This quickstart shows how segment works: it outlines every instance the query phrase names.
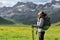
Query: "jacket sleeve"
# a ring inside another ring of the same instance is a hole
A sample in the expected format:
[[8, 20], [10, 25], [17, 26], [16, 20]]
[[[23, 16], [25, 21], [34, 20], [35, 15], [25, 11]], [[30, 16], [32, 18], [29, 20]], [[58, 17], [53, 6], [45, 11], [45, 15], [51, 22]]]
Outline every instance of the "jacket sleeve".
[[37, 26], [42, 27], [43, 27], [44, 21], [43, 17], [42, 19], [41, 17], [39, 22], [37, 22]]

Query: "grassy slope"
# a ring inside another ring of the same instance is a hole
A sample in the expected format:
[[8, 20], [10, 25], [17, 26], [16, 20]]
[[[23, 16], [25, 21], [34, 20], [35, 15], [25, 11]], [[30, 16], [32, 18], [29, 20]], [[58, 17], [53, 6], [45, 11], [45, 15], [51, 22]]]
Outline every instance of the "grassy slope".
[[[0, 40], [32, 40], [32, 30], [31, 26], [27, 25], [21, 25], [23, 24], [19, 25], [0, 25]], [[54, 24], [46, 31], [45, 36], [45, 40], [60, 40], [60, 26], [57, 26]], [[38, 40], [38, 35], [35, 34], [35, 40]], [[34, 30], [34, 32], [35, 32], [35, 31]]]

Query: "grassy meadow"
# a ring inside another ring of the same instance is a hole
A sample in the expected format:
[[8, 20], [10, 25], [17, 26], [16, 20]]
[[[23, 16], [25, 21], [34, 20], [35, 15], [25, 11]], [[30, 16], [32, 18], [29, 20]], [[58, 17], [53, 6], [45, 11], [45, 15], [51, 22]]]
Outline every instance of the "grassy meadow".
[[[0, 40], [32, 40], [32, 29], [31, 25], [25, 25], [21, 24], [19, 25], [0, 25]], [[47, 40], [60, 40], [60, 26], [55, 24], [51, 24], [53, 25], [46, 31], [44, 39]], [[35, 36], [34, 39], [37, 40], [38, 40], [38, 35], [35, 34], [37, 33], [34, 33], [34, 36]], [[34, 30], [34, 32], [36, 31], [36, 27]]]

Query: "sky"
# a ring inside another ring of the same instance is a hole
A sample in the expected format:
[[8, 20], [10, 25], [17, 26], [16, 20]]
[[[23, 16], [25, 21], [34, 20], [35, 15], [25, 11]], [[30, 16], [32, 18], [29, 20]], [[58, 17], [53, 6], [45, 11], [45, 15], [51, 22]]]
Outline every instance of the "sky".
[[3, 6], [8, 6], [6, 7], [15, 5], [18, 1], [23, 2], [33, 2], [37, 4], [43, 4], [47, 2], [51, 2], [51, 0], [0, 0], [0, 4], [1, 8]]

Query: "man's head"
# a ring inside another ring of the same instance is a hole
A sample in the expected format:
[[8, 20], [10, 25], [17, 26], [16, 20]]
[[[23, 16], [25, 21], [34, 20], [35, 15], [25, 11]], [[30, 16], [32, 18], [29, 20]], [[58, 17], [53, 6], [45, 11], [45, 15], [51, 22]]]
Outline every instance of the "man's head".
[[44, 15], [46, 14], [42, 11], [38, 13], [38, 17], [46, 16]]

